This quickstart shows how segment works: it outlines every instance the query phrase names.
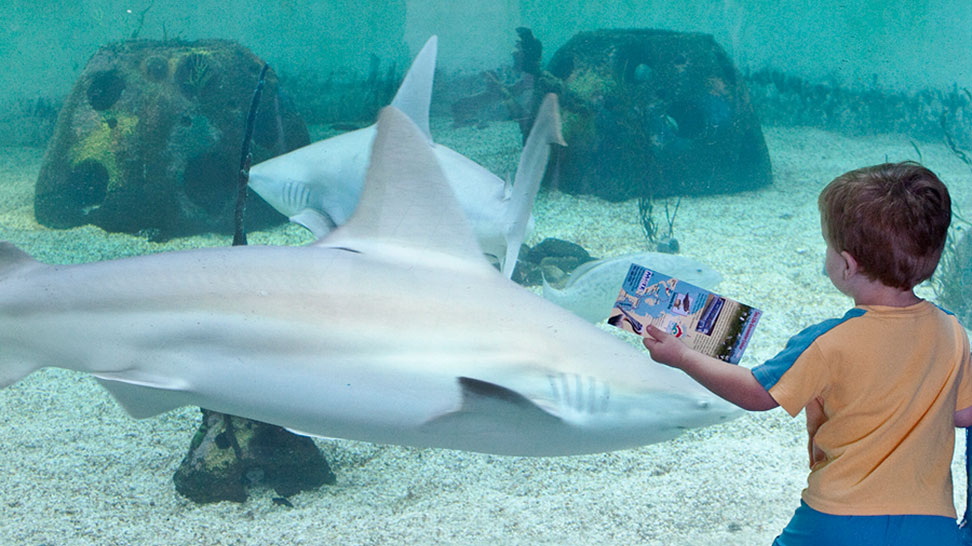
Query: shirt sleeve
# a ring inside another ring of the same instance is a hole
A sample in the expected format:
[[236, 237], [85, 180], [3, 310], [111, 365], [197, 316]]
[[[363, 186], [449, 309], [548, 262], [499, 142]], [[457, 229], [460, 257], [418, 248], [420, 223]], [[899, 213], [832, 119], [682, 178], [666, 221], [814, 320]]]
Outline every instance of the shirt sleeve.
[[829, 369], [820, 349], [817, 345], [810, 345], [782, 375], [769, 390], [770, 395], [792, 416], [796, 416], [812, 400], [821, 395], [824, 387], [829, 379]]
[[[972, 354], [970, 354], [970, 349], [967, 338], [963, 354], [965, 357], [960, 364], [958, 386], [956, 404], [956, 411], [964, 409], [972, 406]], [[964, 337], [964, 330], [962, 334]]]
[[830, 319], [808, 327], [790, 339], [782, 351], [764, 363], [753, 368], [752, 372], [758, 381], [780, 405], [792, 416], [796, 416], [809, 401], [818, 395], [830, 379], [829, 361], [825, 359], [819, 340], [833, 330], [853, 319], [864, 315], [866, 311], [860, 308], [853, 308], [838, 319]]

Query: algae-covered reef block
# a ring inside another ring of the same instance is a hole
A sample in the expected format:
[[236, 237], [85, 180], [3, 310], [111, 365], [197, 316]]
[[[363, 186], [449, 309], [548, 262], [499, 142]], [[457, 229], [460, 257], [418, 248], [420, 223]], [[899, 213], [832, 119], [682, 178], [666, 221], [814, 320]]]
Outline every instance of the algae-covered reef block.
[[280, 495], [288, 497], [305, 490], [311, 490], [326, 484], [334, 484], [337, 480], [324, 457], [309, 437], [296, 435], [280, 427], [243, 418], [202, 410], [203, 419], [187, 454], [173, 476], [176, 489], [180, 494], [199, 504], [223, 501], [244, 502], [248, 497], [248, 487], [260, 485], [271, 487]]
[[[231, 41], [209, 40], [192, 42], [133, 40], [103, 46], [89, 61], [62, 108], [35, 187], [35, 214], [39, 223], [60, 229], [91, 223], [113, 232], [141, 233], [160, 238], [211, 231], [232, 233], [241, 148], [248, 111], [263, 62], [247, 49]], [[276, 75], [270, 70], [267, 77], [254, 129], [253, 163], [291, 150], [309, 143], [307, 128], [290, 104], [281, 98]], [[256, 228], [284, 220], [255, 195], [248, 207], [247, 227]]]
[[710, 35], [647, 29], [618, 29], [578, 33], [555, 53], [547, 68], [561, 97], [566, 148], [562, 152], [556, 182], [560, 190], [572, 193], [592, 194], [614, 201], [637, 197], [723, 193], [755, 189], [771, 184], [771, 166], [765, 141], [745, 84], [725, 52]]

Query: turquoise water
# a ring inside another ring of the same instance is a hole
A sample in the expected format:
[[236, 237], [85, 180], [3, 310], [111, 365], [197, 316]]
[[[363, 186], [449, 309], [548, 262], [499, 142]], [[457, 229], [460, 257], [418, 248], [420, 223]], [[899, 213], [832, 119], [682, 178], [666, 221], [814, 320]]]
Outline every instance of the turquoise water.
[[[788, 337], [804, 326], [840, 314], [851, 304], [820, 275], [824, 245], [819, 235], [815, 199], [822, 185], [849, 168], [891, 160], [921, 160], [946, 180], [960, 214], [972, 210], [972, 169], [945, 144], [941, 120], [960, 151], [972, 148], [967, 122], [970, 56], [968, 8], [956, 2], [929, 2], [907, 9], [866, 2], [858, 8], [839, 4], [692, 2], [675, 8], [660, 2], [626, 2], [610, 8], [582, 3], [503, 2], [488, 8], [465, 3], [401, 2], [378, 9], [350, 3], [299, 1], [182, 6], [99, 2], [74, 5], [11, 3], [0, 9], [9, 31], [0, 40], [7, 96], [0, 100], [0, 235], [46, 263], [79, 263], [180, 249], [230, 245], [228, 233], [203, 233], [154, 241], [142, 234], [112, 233], [91, 225], [58, 230], [36, 222], [33, 191], [53, 132], [53, 119], [90, 58], [101, 45], [128, 38], [233, 39], [270, 63], [315, 140], [369, 124], [374, 115], [372, 100], [383, 79], [397, 80], [430, 34], [439, 34], [439, 70], [432, 108], [431, 132], [436, 141], [468, 156], [502, 178], [513, 177], [522, 143], [518, 124], [496, 103], [474, 123], [455, 127], [451, 103], [483, 91], [482, 69], [500, 69], [507, 78], [518, 25], [530, 27], [544, 46], [544, 65], [577, 32], [602, 28], [646, 27], [711, 34], [739, 69], [761, 123], [772, 168], [772, 184], [736, 193], [699, 192], [683, 197], [672, 228], [684, 255], [699, 259], [724, 275], [719, 291], [764, 309], [765, 315], [742, 363], [749, 367], [774, 354]], [[188, 407], [143, 420], [132, 420], [92, 378], [77, 372], [45, 368], [0, 393], [0, 544], [208, 544], [429, 543], [768, 544], [788, 519], [806, 479], [803, 418], [791, 419], [780, 410], [745, 416], [727, 424], [688, 431], [675, 440], [604, 454], [550, 458], [522, 458], [322, 439], [316, 441], [337, 476], [337, 484], [291, 496], [292, 508], [273, 503], [274, 491], [254, 486], [247, 502], [197, 506], [176, 494], [171, 481], [198, 424], [198, 411]], [[543, 188], [534, 207], [536, 227], [527, 245], [553, 236], [579, 244], [598, 257], [648, 250], [635, 198], [616, 201]], [[250, 233], [250, 244], [300, 245], [313, 240], [300, 226], [282, 224]], [[954, 467], [956, 507], [963, 510], [965, 486], [959, 440]], [[665, 130], [687, 131], [690, 126], [674, 112], [655, 134], [664, 140]], [[656, 203], [656, 218], [665, 228], [662, 199]], [[934, 300], [934, 286], [922, 285], [919, 294]], [[969, 226], [956, 220], [956, 236]]]

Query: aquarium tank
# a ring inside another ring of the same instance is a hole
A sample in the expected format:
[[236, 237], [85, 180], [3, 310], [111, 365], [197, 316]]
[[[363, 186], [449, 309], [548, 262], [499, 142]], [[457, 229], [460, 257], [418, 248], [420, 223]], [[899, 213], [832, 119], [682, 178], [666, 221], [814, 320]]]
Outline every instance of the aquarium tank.
[[[587, 1], [348, 0], [6, 2], [0, 8], [0, 242], [0, 544], [570, 544], [769, 545], [792, 517], [808, 478], [806, 418], [781, 410], [739, 412], [674, 369], [652, 362], [639, 337], [606, 321], [632, 261], [758, 309], [758, 323], [726, 326], [746, 350], [737, 365], [751, 369], [780, 352], [792, 335], [855, 307], [826, 277], [817, 195], [836, 176], [863, 166], [914, 160], [935, 172], [951, 192], [952, 221], [940, 268], [914, 292], [972, 325], [972, 3], [962, 1], [659, 0]], [[967, 498], [965, 432], [958, 428], [951, 457], [954, 505], [960, 518]], [[715, 312], [692, 295], [678, 299], [682, 316]]]

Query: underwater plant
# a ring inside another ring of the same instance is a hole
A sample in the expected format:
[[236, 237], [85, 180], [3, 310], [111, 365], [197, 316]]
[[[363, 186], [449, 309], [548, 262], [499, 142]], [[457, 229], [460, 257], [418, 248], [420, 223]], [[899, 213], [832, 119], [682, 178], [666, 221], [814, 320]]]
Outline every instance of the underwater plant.
[[666, 221], [668, 225], [667, 232], [659, 237], [659, 228], [653, 217], [654, 202], [650, 196], [639, 197], [638, 203], [639, 215], [643, 231], [649, 242], [655, 245], [655, 249], [660, 252], [675, 254], [679, 252], [679, 244], [673, 233], [675, 218], [680, 205], [681, 197], [676, 197], [673, 209], [670, 212], [669, 199], [664, 202]]
[[972, 293], [969, 289], [972, 284], [972, 236], [969, 229], [965, 229], [950, 236], [943, 254], [939, 269], [935, 276], [934, 285], [938, 302], [946, 309], [954, 313], [961, 323], [967, 327], [972, 327]]
[[[972, 326], [972, 293], [968, 288], [972, 283], [972, 237], [969, 233], [972, 222], [962, 216], [953, 204], [953, 218], [963, 224], [965, 229], [950, 233], [937, 271], [933, 280], [937, 299], [941, 305], [956, 315], [961, 323], [968, 328]], [[952, 153], [972, 170], [972, 157], [958, 146], [943, 114], [940, 121], [945, 143]], [[965, 90], [968, 97], [972, 99], [972, 94]]]
[[213, 70], [211, 70], [207, 53], [194, 52], [185, 57], [179, 71], [180, 84], [183, 91], [188, 95], [197, 95], [203, 90], [213, 77]]

